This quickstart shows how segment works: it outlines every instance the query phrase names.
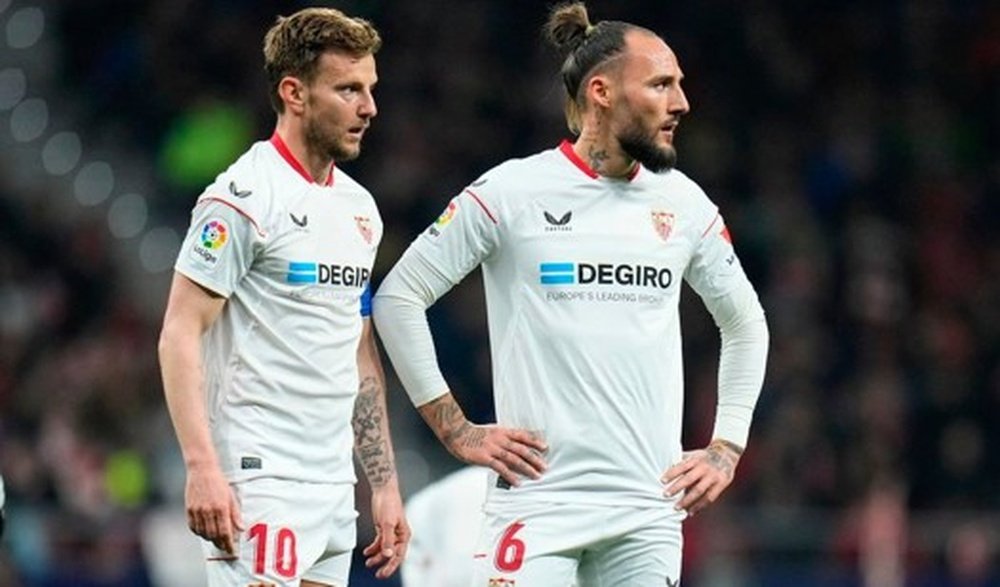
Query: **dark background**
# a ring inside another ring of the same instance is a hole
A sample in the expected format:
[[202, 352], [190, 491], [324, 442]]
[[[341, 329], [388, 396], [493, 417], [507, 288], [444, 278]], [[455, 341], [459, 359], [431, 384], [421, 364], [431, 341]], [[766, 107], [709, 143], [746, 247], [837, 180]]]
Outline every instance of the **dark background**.
[[[903, 585], [978, 585], [1000, 585], [1000, 462], [1000, 101], [1000, 5], [970, 0], [772, 2], [592, 0], [591, 18], [628, 20], [659, 32], [678, 53], [692, 110], [678, 131], [679, 167], [705, 189], [725, 214], [738, 251], [768, 313], [772, 342], [767, 379], [737, 481], [716, 507], [687, 525], [684, 585]], [[219, 170], [274, 128], [262, 72], [261, 39], [277, 14], [290, 14], [306, 3], [220, 0], [90, 1], [0, 0], [0, 466], [7, 484], [9, 526], [0, 557], [0, 585], [145, 586], [156, 582], [153, 559], [168, 541], [154, 521], [164, 521], [172, 539], [188, 540], [183, 528], [183, 468], [162, 399], [155, 347], [172, 265], [194, 199]], [[406, 246], [464, 185], [498, 162], [555, 146], [565, 136], [557, 58], [540, 39], [548, 2], [494, 0], [371, 1], [328, 3], [373, 21], [384, 37], [376, 96], [379, 110], [360, 159], [342, 166], [375, 194], [387, 227], [375, 273], [377, 283]], [[441, 364], [466, 410], [478, 421], [491, 420], [489, 360], [481, 286], [475, 274], [431, 310]], [[718, 336], [696, 295], [684, 299], [688, 447], [706, 442], [713, 418]], [[407, 495], [459, 465], [436, 444], [393, 377], [389, 392], [400, 474]], [[366, 493], [362, 486], [360, 542], [370, 541]], [[360, 564], [353, 585], [375, 584]]]

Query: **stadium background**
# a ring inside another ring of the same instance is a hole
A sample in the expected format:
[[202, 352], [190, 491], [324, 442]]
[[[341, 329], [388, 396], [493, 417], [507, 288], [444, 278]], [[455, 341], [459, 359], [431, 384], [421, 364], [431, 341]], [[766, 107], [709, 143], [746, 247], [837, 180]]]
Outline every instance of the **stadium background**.
[[[748, 452], [725, 500], [687, 526], [686, 586], [795, 585], [965, 585], [1000, 585], [1000, 230], [1000, 4], [973, 0], [663, 2], [590, 0], [594, 18], [631, 20], [660, 32], [679, 54], [692, 107], [679, 132], [680, 167], [698, 181], [720, 206], [769, 315], [773, 350]], [[0, 463], [8, 491], [8, 531], [0, 551], [0, 586], [143, 586], [156, 584], [156, 557], [187, 535], [173, 523], [182, 516], [183, 469], [163, 403], [154, 348], [172, 264], [193, 199], [207, 181], [273, 125], [261, 71], [260, 41], [276, 14], [289, 14], [305, 3], [225, 0], [0, 0]], [[343, 166], [376, 194], [387, 228], [375, 273], [378, 282], [407, 244], [469, 180], [504, 159], [554, 146], [564, 135], [557, 59], [539, 40], [547, 2], [361, 0], [329, 4], [371, 19], [384, 34], [377, 98], [380, 110], [359, 160]], [[442, 363], [465, 407], [480, 422], [490, 419], [488, 352], [480, 284], [471, 278], [431, 310]], [[708, 316], [689, 290], [682, 307], [686, 331], [688, 445], [704, 442], [711, 429], [718, 338]], [[392, 379], [391, 414], [404, 493], [409, 494], [458, 465], [443, 452]], [[360, 542], [370, 540], [366, 495], [359, 489]], [[359, 564], [353, 586], [377, 584]]]

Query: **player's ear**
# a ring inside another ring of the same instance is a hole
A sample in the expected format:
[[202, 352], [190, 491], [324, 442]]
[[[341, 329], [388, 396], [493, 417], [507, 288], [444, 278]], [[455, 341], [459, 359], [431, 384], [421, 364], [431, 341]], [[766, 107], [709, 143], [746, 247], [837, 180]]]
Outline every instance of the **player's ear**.
[[611, 81], [606, 75], [598, 74], [590, 77], [586, 83], [586, 91], [588, 102], [591, 102], [600, 107], [605, 108], [610, 107], [612, 90], [611, 85]]
[[278, 84], [278, 94], [285, 106], [285, 111], [300, 115], [304, 112], [304, 108], [306, 100], [306, 87], [299, 78], [291, 76], [285, 76]]

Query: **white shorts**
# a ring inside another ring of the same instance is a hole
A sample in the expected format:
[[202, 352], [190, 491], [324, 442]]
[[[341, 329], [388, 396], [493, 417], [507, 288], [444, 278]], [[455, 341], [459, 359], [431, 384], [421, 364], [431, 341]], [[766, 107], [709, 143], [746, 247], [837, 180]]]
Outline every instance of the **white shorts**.
[[647, 586], [678, 586], [681, 568], [682, 536], [681, 523], [685, 515], [666, 504], [661, 508], [616, 507], [576, 504], [533, 503], [499, 508], [488, 503], [484, 509], [485, 519], [475, 556], [474, 587], [612, 587], [628, 585]]
[[356, 541], [356, 517], [353, 484], [325, 484], [263, 478], [233, 484], [244, 526], [237, 545], [237, 556], [232, 556], [204, 540], [202, 545], [207, 561], [208, 587], [244, 586], [257, 583], [285, 587], [298, 587], [302, 579], [336, 587], [346, 587], [348, 579], [352, 554]]

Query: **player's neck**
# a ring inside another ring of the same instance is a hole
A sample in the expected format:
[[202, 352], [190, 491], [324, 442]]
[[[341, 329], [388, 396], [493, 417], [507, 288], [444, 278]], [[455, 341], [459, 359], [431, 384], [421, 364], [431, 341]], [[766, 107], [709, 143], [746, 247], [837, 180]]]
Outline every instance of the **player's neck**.
[[617, 141], [609, 135], [592, 130], [585, 127], [573, 146], [574, 150], [579, 157], [590, 166], [592, 170], [601, 176], [615, 178], [623, 178], [631, 176], [634, 172], [636, 162], [623, 151]]
[[309, 174], [314, 182], [322, 184], [327, 181], [333, 161], [327, 155], [311, 150], [305, 138], [305, 134], [301, 125], [287, 117], [279, 117], [275, 131], [282, 139], [291, 153]]

